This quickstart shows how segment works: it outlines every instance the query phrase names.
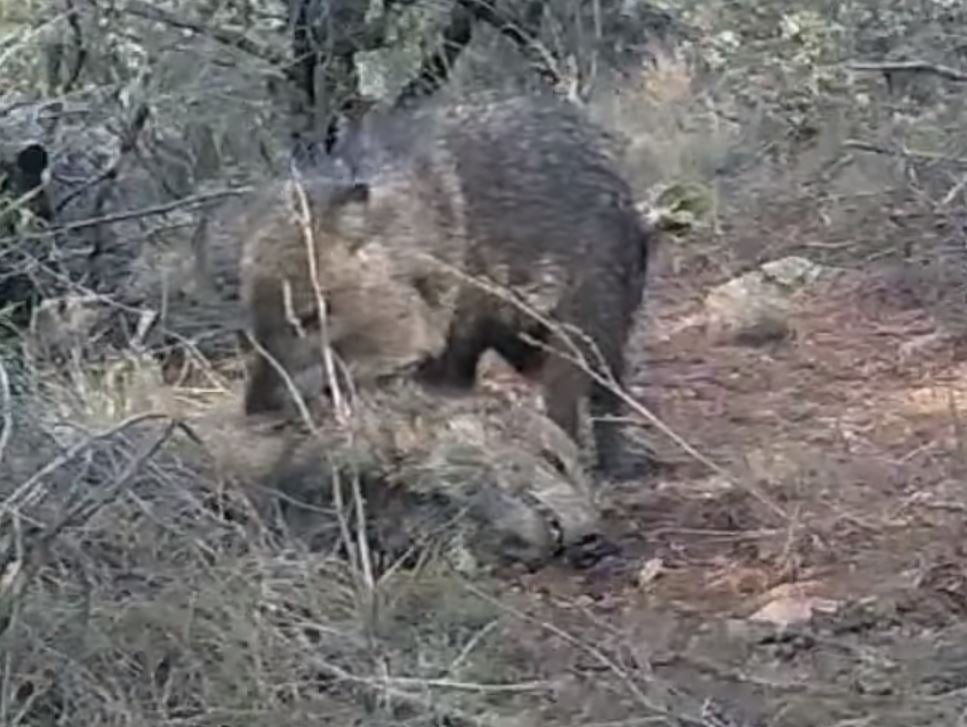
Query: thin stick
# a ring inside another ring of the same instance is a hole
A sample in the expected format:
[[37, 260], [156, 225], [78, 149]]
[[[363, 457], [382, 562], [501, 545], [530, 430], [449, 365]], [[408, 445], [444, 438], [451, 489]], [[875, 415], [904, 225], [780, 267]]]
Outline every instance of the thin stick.
[[9, 378], [6, 369], [0, 360], [0, 408], [2, 408], [2, 415], [0, 415], [0, 426], [2, 426], [2, 430], [0, 430], [0, 463], [2, 463], [6, 449], [13, 431], [13, 419], [11, 395], [9, 383]]
[[[337, 374], [329, 336], [326, 298], [319, 274], [316, 243], [310, 206], [297, 169], [291, 186], [299, 205], [298, 218], [301, 225], [305, 244], [310, 278], [316, 300], [320, 330], [319, 343], [337, 421], [352, 437], [351, 408], [343, 396]], [[367, 616], [367, 623], [371, 628], [377, 616], [376, 585], [372, 563], [372, 557], [366, 533], [366, 520], [365, 503], [358, 475], [351, 480], [356, 521], [356, 545], [363, 582], [364, 606]], [[344, 537], [349, 538], [345, 521], [338, 473], [334, 473], [334, 495]]]
[[883, 73], [900, 72], [916, 72], [932, 74], [953, 82], [967, 82], [967, 74], [951, 67], [935, 64], [922, 60], [914, 60], [912, 61], [878, 62], [854, 62], [847, 65], [847, 69], [864, 72], [879, 72]]
[[164, 214], [180, 209], [227, 197], [244, 195], [255, 188], [246, 186], [232, 189], [200, 194], [167, 203], [146, 207], [140, 209], [120, 212], [59, 224], [47, 231], [10, 236], [0, 238], [0, 243], [15, 243], [25, 239], [30, 240], [36, 240], [54, 237], [63, 232], [76, 230], [94, 226]]
[[306, 249], [310, 279], [316, 299], [318, 309], [320, 332], [320, 348], [327, 377], [329, 381], [337, 418], [340, 423], [345, 425], [349, 421], [350, 412], [343, 398], [336, 374], [331, 345], [329, 341], [327, 304], [319, 276], [315, 237], [313, 232], [311, 214], [304, 188], [297, 176], [292, 185], [299, 204], [298, 217], [302, 228]]

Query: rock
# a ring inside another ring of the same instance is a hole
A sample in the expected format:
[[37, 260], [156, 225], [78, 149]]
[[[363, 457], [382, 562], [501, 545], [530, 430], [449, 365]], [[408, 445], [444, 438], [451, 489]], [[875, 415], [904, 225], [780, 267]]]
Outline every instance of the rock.
[[764, 604], [748, 617], [749, 621], [755, 623], [767, 623], [783, 629], [795, 624], [806, 623], [818, 612], [827, 614], [836, 612], [841, 606], [839, 601], [822, 596], [823, 584], [817, 581], [807, 581], [805, 582], [780, 584], [756, 599]]
[[770, 285], [760, 271], [754, 271], [717, 287], [708, 295], [705, 302], [707, 331], [715, 342], [730, 342], [754, 345], [785, 337], [789, 331], [789, 308], [787, 299], [776, 291], [774, 286]]
[[713, 289], [705, 299], [706, 330], [715, 342], [756, 345], [786, 337], [790, 333], [791, 299], [793, 294], [816, 281], [825, 272], [822, 267], [803, 258], [791, 256], [764, 264], [758, 269], [744, 274]]

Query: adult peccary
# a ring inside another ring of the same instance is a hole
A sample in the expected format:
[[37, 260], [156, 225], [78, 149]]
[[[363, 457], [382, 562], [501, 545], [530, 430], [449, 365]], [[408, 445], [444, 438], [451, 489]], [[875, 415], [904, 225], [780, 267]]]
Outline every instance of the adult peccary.
[[[311, 213], [310, 231], [323, 294], [328, 298], [332, 345], [344, 359], [373, 352], [385, 344], [397, 362], [418, 363], [418, 376], [426, 383], [468, 390], [475, 381], [478, 359], [492, 347], [521, 372], [541, 379], [548, 416], [579, 442], [579, 405], [588, 393], [593, 417], [615, 416], [620, 410], [620, 399], [569, 359], [580, 353], [597, 372], [620, 383], [624, 367], [623, 349], [643, 292], [650, 234], [635, 208], [631, 190], [619, 172], [608, 137], [572, 105], [554, 98], [537, 96], [392, 113], [367, 121], [334, 150], [338, 161], [353, 172], [350, 179], [307, 173], [303, 181]], [[293, 376], [318, 363], [318, 301], [311, 283], [297, 189], [283, 185], [273, 188], [250, 212], [251, 231], [244, 240], [241, 289], [255, 339]], [[245, 406], [249, 414], [281, 407], [287, 383], [263, 356], [254, 358]], [[594, 428], [598, 466], [607, 473], [616, 472], [622, 450], [615, 425], [596, 421]], [[379, 266], [391, 300], [409, 307], [394, 314], [375, 285], [371, 297], [353, 300], [354, 276], [365, 266]], [[547, 353], [546, 346], [564, 352], [564, 357]], [[395, 317], [408, 319], [408, 324], [396, 328]], [[564, 342], [554, 328], [572, 339]]]
[[354, 478], [361, 484], [365, 500], [372, 547], [388, 558], [399, 557], [425, 537], [460, 547], [477, 562], [518, 562], [536, 568], [559, 556], [576, 566], [589, 565], [615, 548], [602, 534], [602, 525], [589, 482], [581, 466], [576, 444], [542, 413], [519, 402], [495, 396], [438, 397], [408, 377], [398, 377], [357, 392], [348, 420], [337, 421], [330, 410], [319, 413], [313, 433], [291, 420], [270, 414], [245, 418], [217, 408], [190, 423], [208, 449], [222, 474], [242, 484], [263, 508], [279, 495], [283, 516], [290, 530], [316, 547], [329, 549], [340, 536], [338, 524], [332, 513], [334, 488], [341, 485], [345, 499]]

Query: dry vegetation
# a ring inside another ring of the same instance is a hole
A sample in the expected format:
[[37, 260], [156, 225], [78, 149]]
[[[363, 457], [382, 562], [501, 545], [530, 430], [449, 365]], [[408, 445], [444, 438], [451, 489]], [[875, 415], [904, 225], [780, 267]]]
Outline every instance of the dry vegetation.
[[[251, 481], [261, 462], [287, 457], [282, 439], [260, 437], [222, 413], [238, 402], [239, 380], [220, 329], [225, 313], [198, 286], [187, 255], [200, 210], [285, 168], [287, 104], [265, 91], [282, 81], [281, 3], [207, 2], [0, 2], [0, 163], [25, 139], [42, 132], [63, 164], [54, 183], [76, 191], [63, 211], [68, 226], [56, 237], [5, 197], [0, 272], [28, 271], [47, 295], [87, 295], [56, 314], [73, 320], [74, 335], [31, 342], [15, 309], [0, 312], [0, 725], [551, 725], [753, 727], [967, 725], [967, 615], [965, 371], [965, 109], [967, 10], [944, 0], [737, 3], [661, 0], [678, 34], [623, 65], [593, 49], [567, 55], [567, 12], [549, 26], [546, 49], [598, 119], [625, 139], [625, 165], [647, 211], [664, 226], [629, 363], [640, 428], [661, 464], [638, 481], [605, 487], [599, 498], [608, 531], [622, 551], [586, 571], [556, 563], [537, 572], [473, 563], [451, 529], [413, 549], [412, 532], [390, 559], [376, 551], [393, 533], [354, 534], [361, 494], [349, 478], [301, 515], [302, 530]], [[789, 297], [789, 336], [754, 345], [709, 338], [702, 320], [708, 290], [769, 260], [803, 255], [826, 273]], [[496, 85], [527, 86], [528, 68], [508, 39], [493, 31], [473, 38], [446, 90], [458, 96]], [[433, 2], [406, 5], [394, 33], [413, 41], [366, 65], [366, 84], [393, 92], [406, 81], [390, 74], [428, 37]], [[532, 393], [495, 363], [485, 382], [509, 409], [531, 406]], [[50, 132], [20, 104], [38, 98], [58, 98], [62, 121]], [[505, 457], [514, 434], [477, 435], [475, 456]], [[306, 537], [329, 527], [324, 547]]]

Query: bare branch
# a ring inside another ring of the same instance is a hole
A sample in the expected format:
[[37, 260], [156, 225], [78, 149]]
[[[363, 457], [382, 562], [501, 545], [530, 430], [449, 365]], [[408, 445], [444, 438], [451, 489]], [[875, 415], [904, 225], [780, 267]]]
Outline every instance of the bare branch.
[[408, 107], [420, 98], [430, 96], [446, 83], [456, 61], [472, 40], [474, 23], [485, 22], [513, 42], [538, 74], [540, 78], [553, 88], [561, 82], [561, 75], [555, 68], [556, 64], [552, 56], [538, 42], [537, 36], [544, 7], [545, 0], [533, 0], [525, 7], [523, 23], [519, 22], [499, 11], [491, 0], [458, 0], [452, 8], [449, 23], [443, 31], [440, 49], [424, 61], [416, 77], [405, 86], [396, 99], [395, 107]]
[[[548, 51], [537, 41], [536, 26], [524, 26], [498, 11], [491, 0], [458, 0], [458, 2], [472, 12], [475, 18], [489, 24], [510, 40], [514, 42], [542, 80], [552, 87], [556, 87], [561, 83], [562, 77], [555, 67], [556, 63]], [[545, 0], [536, 0], [528, 6], [526, 14], [532, 21], [540, 15]]]
[[[55, 212], [59, 213], [74, 199], [92, 187], [109, 180], [117, 178], [122, 164], [127, 156], [134, 151], [139, 137], [150, 115], [150, 108], [145, 104], [141, 104], [136, 109], [132, 120], [123, 131], [121, 142], [117, 159], [111, 164], [104, 171], [80, 185], [58, 202]], [[99, 199], [98, 209], [102, 206]]]
[[42, 467], [0, 502], [0, 517], [16, 512], [40, 498], [42, 494], [39, 489], [46, 477], [72, 461], [76, 457], [98, 442], [110, 439], [118, 434], [146, 421], [159, 420], [169, 421], [170, 417], [154, 412], [150, 412], [132, 416], [102, 432], [94, 434], [68, 449]]
[[166, 214], [178, 209], [191, 207], [227, 197], [249, 193], [254, 188], [246, 186], [197, 195], [172, 202], [143, 208], [74, 221], [58, 225], [49, 231], [22, 234], [0, 238], [0, 244], [16, 242], [25, 239], [46, 239], [66, 231], [82, 229], [95, 226], [157, 215]]

